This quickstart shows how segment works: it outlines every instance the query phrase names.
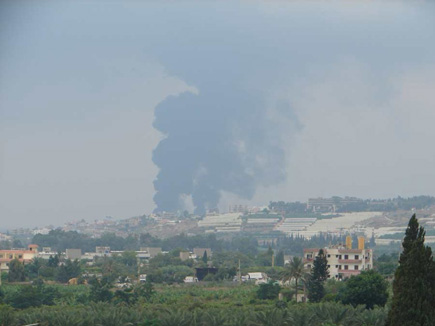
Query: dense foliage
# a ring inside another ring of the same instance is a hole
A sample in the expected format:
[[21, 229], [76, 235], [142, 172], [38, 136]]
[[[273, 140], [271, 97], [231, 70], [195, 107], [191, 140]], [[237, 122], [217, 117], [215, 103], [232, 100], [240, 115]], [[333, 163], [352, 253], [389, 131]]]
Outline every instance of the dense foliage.
[[[379, 211], [386, 211], [421, 209], [426, 208], [435, 204], [435, 197], [429, 196], [417, 196], [406, 198], [400, 197], [382, 200], [371, 199], [363, 200], [364, 199], [354, 201], [349, 203], [341, 204], [342, 197], [331, 197], [336, 203], [336, 212]], [[308, 211], [306, 203], [296, 202], [287, 202], [279, 201], [277, 202], [270, 202], [269, 207], [272, 210], [280, 213], [288, 217], [301, 217], [313, 215], [313, 212]]]
[[[366, 310], [361, 307], [356, 308], [336, 303], [329, 303], [296, 305], [277, 304], [283, 301], [269, 300], [262, 300], [258, 302], [252, 296], [253, 292], [245, 289], [229, 289], [225, 291], [194, 287], [190, 287], [178, 292], [170, 293], [166, 292], [164, 296], [155, 295], [152, 302], [142, 301], [130, 305], [102, 302], [98, 303], [48, 306], [18, 310], [14, 310], [8, 306], [0, 306], [0, 325], [14, 326], [38, 323], [42, 326], [75, 326], [79, 325], [94, 326], [100, 325], [109, 326], [129, 325], [134, 326], [162, 326], [166, 325], [187, 326], [194, 325], [215, 326], [228, 325], [226, 326], [247, 325], [299, 326], [308, 325], [313, 326], [338, 325], [361, 326], [374, 326], [383, 325], [386, 317], [386, 310], [380, 308], [372, 310]], [[162, 302], [159, 298], [167, 298]]]
[[323, 298], [325, 294], [324, 284], [328, 278], [329, 275], [328, 264], [324, 251], [321, 248], [318, 254], [314, 260], [313, 267], [307, 283], [308, 293], [308, 297], [311, 302], [320, 302]]
[[279, 294], [281, 290], [281, 286], [279, 284], [275, 283], [272, 281], [269, 282], [264, 284], [260, 284], [257, 291], [257, 297], [262, 300], [270, 299], [271, 300], [277, 299]]
[[353, 276], [346, 282], [346, 286], [342, 288], [338, 296], [339, 300], [344, 304], [350, 304], [354, 306], [363, 305], [368, 309], [372, 309], [376, 306], [385, 306], [388, 298], [388, 284], [380, 274], [373, 270], [364, 271], [359, 275]]
[[20, 282], [25, 280], [25, 273], [23, 264], [17, 259], [14, 259], [10, 261], [9, 265], [9, 269], [8, 278], [9, 282]]
[[393, 276], [398, 264], [399, 253], [394, 253], [386, 254], [384, 253], [374, 260], [374, 266], [375, 268], [381, 275], [386, 276]]
[[387, 326], [401, 325], [406, 326], [422, 325], [429, 326], [435, 324], [435, 265], [432, 254], [431, 248], [424, 245], [425, 237], [425, 233], [424, 228], [420, 226], [415, 215], [410, 218], [403, 243], [403, 250], [399, 260], [399, 266], [396, 270], [393, 288], [394, 293], [392, 307], [389, 313]]

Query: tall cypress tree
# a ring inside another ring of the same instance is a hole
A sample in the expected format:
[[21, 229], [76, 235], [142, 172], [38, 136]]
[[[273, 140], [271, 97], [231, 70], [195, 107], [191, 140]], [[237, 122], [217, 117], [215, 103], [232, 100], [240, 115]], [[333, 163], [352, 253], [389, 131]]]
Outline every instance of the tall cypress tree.
[[327, 279], [329, 275], [329, 271], [328, 269], [326, 256], [323, 250], [324, 249], [320, 249], [318, 256], [315, 258], [309, 279], [307, 285], [308, 293], [308, 297], [311, 302], [320, 302], [322, 298], [323, 298], [325, 294], [324, 287], [324, 283]]
[[284, 252], [283, 250], [279, 250], [278, 254], [276, 256], [275, 261], [275, 265], [278, 266], [282, 266], [283, 268], [285, 261], [284, 256]]
[[395, 278], [393, 284], [393, 297], [392, 308], [389, 313], [386, 326], [431, 326], [435, 325], [435, 265], [432, 254], [431, 248], [424, 245], [425, 233], [424, 228], [420, 226], [415, 214], [410, 219], [403, 242], [403, 251], [400, 256], [399, 265], [395, 273]]

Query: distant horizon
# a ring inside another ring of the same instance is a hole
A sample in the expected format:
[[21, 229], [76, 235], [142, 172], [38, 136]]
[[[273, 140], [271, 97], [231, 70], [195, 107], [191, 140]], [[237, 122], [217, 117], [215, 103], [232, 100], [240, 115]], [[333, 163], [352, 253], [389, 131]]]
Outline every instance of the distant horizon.
[[[66, 221], [61, 225], [57, 224], [36, 225], [27, 227], [25, 226], [8, 227], [0, 226], [0, 233], [10, 232], [17, 229], [32, 229], [45, 228], [51, 225], [55, 229], [61, 228], [68, 223], [75, 222], [83, 220], [87, 223], [90, 223], [94, 221], [99, 221], [107, 219], [112, 219], [115, 221], [120, 221], [132, 218], [153, 215], [151, 214], [155, 214], [151, 211], [150, 213], [146, 213], [142, 214], [125, 217], [116, 217], [108, 215], [102, 217], [85, 219], [87, 218], [75, 219], [70, 219]], [[356, 198], [364, 200], [386, 200], [398, 198], [411, 198], [415, 197], [426, 196], [435, 198], [435, 196], [424, 194], [418, 194], [420, 195], [403, 196], [399, 195], [392, 197], [378, 198], [368, 197], [370, 198], [365, 198], [347, 195], [334, 195], [326, 197], [309, 197], [305, 200], [289, 201], [283, 201], [286, 202], [295, 202], [306, 203], [309, 199], [320, 198], [330, 198], [334, 197], [349, 198]], [[267, 204], [247, 205], [242, 206], [255, 207], [259, 207], [268, 206], [270, 202], [277, 202], [282, 200], [270, 200]], [[229, 213], [227, 209], [219, 212], [219, 214], [224, 214]], [[239, 203], [234, 203], [230, 205], [239, 205]], [[168, 213], [176, 213], [177, 211], [172, 212], [165, 212]], [[189, 214], [193, 214], [193, 212], [189, 210]]]

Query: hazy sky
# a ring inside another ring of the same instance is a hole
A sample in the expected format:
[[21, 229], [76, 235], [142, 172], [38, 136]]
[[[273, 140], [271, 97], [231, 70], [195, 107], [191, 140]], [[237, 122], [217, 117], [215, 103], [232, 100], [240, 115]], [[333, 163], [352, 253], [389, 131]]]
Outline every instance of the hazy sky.
[[[257, 145], [252, 147], [260, 164], [270, 153], [266, 147], [277, 147], [285, 154], [276, 168], [284, 172], [280, 181], [272, 172], [275, 162], [255, 165], [254, 193], [251, 199], [237, 198], [243, 191], [230, 191], [227, 184], [222, 186], [220, 206], [225, 209], [229, 203], [267, 204], [271, 200], [303, 200], [316, 196], [346, 195], [370, 198], [435, 194], [435, 6], [421, 2], [409, 4], [398, 2], [377, 3], [371, 2], [143, 2], [139, 1], [49, 2], [1, 1], [0, 9], [0, 228], [51, 224], [60, 225], [69, 220], [83, 219], [91, 220], [108, 216], [120, 218], [149, 213], [155, 208], [153, 183], [159, 170], [152, 160], [152, 151], [165, 136], [153, 128], [155, 108], [167, 106], [167, 96], [188, 94], [201, 105], [213, 100], [213, 104], [203, 110], [221, 110], [235, 94], [255, 94], [265, 111], [255, 109], [255, 117], [250, 116], [249, 106], [237, 111], [235, 123], [244, 137]], [[272, 124], [273, 133], [267, 133], [267, 141], [256, 142], [256, 126], [267, 129]], [[206, 116], [227, 123], [231, 117], [231, 107], [220, 114]], [[176, 96], [170, 104], [175, 111], [183, 97]], [[188, 127], [194, 117], [180, 112]], [[251, 166], [241, 166], [249, 173]], [[208, 146], [198, 141], [195, 146]]]

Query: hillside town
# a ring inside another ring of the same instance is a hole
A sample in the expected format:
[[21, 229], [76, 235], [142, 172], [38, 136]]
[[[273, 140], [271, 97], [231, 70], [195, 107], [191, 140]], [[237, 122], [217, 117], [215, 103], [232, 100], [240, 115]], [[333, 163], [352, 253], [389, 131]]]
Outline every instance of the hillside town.
[[254, 237], [260, 245], [275, 243], [280, 236], [296, 236], [308, 239], [319, 234], [335, 236], [350, 234], [362, 235], [369, 239], [373, 238], [376, 244], [383, 245], [401, 242], [397, 235], [406, 229], [407, 218], [411, 212], [419, 213], [420, 221], [428, 231], [426, 239], [427, 243], [435, 243], [435, 204], [430, 201], [421, 203], [421, 198], [417, 197], [405, 207], [400, 207], [400, 197], [396, 199], [369, 201], [351, 197], [335, 197], [310, 199], [305, 203], [292, 203], [294, 207], [285, 207], [285, 203], [272, 203], [268, 206], [258, 207], [251, 207], [239, 205], [231, 205], [226, 213], [219, 213], [216, 209], [202, 216], [195, 215], [187, 212], [159, 213], [124, 219], [116, 219], [109, 217], [88, 222], [84, 220], [69, 222], [62, 226], [47, 226], [40, 228], [22, 228], [10, 230], [8, 234], [0, 233], [0, 240], [10, 240], [12, 236], [29, 240], [36, 234], [46, 235], [52, 230], [59, 229], [66, 232], [73, 231], [88, 235], [93, 238], [98, 238], [105, 234], [110, 233], [120, 237], [125, 237], [147, 233], [160, 238], [165, 238], [184, 233], [189, 235], [206, 234], [216, 234], [223, 237], [229, 237], [239, 234], [244, 234]]

